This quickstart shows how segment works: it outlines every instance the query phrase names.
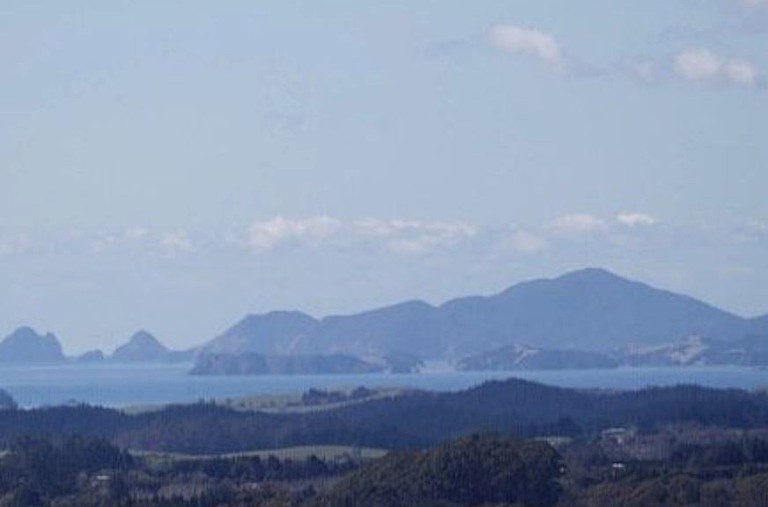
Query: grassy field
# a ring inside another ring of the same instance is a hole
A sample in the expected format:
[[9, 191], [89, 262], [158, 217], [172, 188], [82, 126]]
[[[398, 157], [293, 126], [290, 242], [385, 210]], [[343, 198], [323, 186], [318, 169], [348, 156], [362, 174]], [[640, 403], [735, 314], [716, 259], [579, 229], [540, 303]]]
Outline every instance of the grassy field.
[[[259, 394], [242, 397], [217, 399], [213, 400], [215, 404], [240, 411], [246, 411], [276, 413], [302, 413], [339, 408], [344, 406], [366, 402], [371, 400], [397, 397], [412, 391], [413, 389], [395, 387], [391, 388], [380, 388], [370, 389], [370, 394], [364, 397], [356, 398], [349, 397], [355, 388], [341, 389], [329, 392], [329, 394], [339, 394], [343, 399], [336, 400], [331, 397], [313, 403], [305, 401], [303, 393], [285, 394]], [[167, 405], [142, 405], [124, 408], [123, 412], [130, 414], [136, 414], [161, 410]]]
[[345, 399], [335, 400], [331, 398], [315, 403], [307, 402], [301, 394], [291, 395], [257, 395], [240, 398], [217, 400], [216, 403], [236, 410], [269, 412], [274, 413], [303, 413], [321, 410], [328, 410], [378, 399], [393, 398], [407, 393], [410, 389], [398, 388], [381, 388], [371, 389], [368, 396], [357, 398], [351, 398], [350, 393], [354, 390], [350, 388], [330, 392], [330, 394], [339, 394]]
[[138, 450], [129, 450], [133, 456], [149, 460], [151, 463], [160, 464], [164, 462], [183, 460], [201, 460], [221, 458], [251, 457], [256, 456], [265, 459], [272, 455], [281, 460], [288, 459], [302, 461], [314, 455], [318, 458], [326, 461], [359, 460], [367, 460], [374, 459], [384, 456], [388, 451], [383, 449], [345, 446], [320, 445], [316, 446], [304, 446], [265, 450], [255, 450], [246, 452], [210, 455], [193, 455], [177, 453], [167, 453]]

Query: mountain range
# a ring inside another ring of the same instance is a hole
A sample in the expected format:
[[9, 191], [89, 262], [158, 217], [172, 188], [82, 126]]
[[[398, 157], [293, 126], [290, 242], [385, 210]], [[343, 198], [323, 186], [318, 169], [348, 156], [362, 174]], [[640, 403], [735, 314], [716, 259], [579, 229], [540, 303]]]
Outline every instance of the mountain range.
[[463, 297], [436, 306], [420, 301], [410, 301], [357, 314], [316, 319], [301, 312], [273, 312], [261, 315], [249, 315], [202, 348], [202, 353], [237, 354], [245, 352], [276, 355], [344, 353], [365, 356], [404, 353], [427, 359], [454, 359], [520, 344], [546, 349], [587, 351], [607, 353], [632, 345], [660, 345], [678, 341], [694, 335], [720, 341], [736, 341], [749, 333], [768, 334], [768, 316], [747, 319], [687, 296], [659, 289], [621, 277], [601, 269], [590, 268], [569, 273], [553, 279], [542, 279], [521, 283], [495, 295]]
[[132, 362], [177, 362], [190, 361], [194, 355], [194, 349], [179, 351], [170, 349], [161, 343], [155, 336], [144, 330], [140, 330], [130, 337], [129, 341], [117, 348], [108, 359], [117, 362], [129, 363]]
[[[262, 370], [261, 363], [293, 369], [295, 364], [340, 364], [336, 359], [329, 363], [326, 356], [352, 356], [399, 371], [412, 371], [423, 360], [445, 360], [466, 368], [523, 367], [629, 364], [667, 364], [726, 363], [751, 364], [749, 357], [756, 350], [762, 358], [764, 343], [768, 343], [768, 315], [747, 319], [688, 296], [658, 289], [594, 267], [565, 274], [552, 279], [539, 279], [517, 284], [495, 295], [457, 298], [436, 306], [416, 299], [356, 314], [330, 316], [318, 319], [298, 311], [277, 311], [259, 315], [249, 315], [202, 346], [184, 351], [171, 351], [150, 334], [141, 330], [109, 357], [97, 350], [81, 355], [79, 361], [164, 362], [199, 360], [195, 371], [205, 373], [205, 365], [214, 365], [218, 374], [225, 364], [235, 364], [239, 370]], [[0, 343], [0, 361], [63, 361], [60, 343], [51, 333], [43, 336], [26, 327], [19, 329]]]
[[162, 344], [152, 335], [144, 330], [136, 333], [124, 344], [119, 347], [110, 355], [106, 355], [100, 350], [91, 350], [73, 358], [68, 358], [63, 354], [61, 344], [55, 335], [51, 333], [43, 335], [39, 334], [30, 327], [25, 326], [17, 329], [0, 342], [0, 363], [56, 363], [72, 359], [79, 363], [91, 363], [109, 361], [122, 363], [141, 362], [169, 362], [192, 361], [194, 354], [194, 350], [180, 351], [170, 350]]

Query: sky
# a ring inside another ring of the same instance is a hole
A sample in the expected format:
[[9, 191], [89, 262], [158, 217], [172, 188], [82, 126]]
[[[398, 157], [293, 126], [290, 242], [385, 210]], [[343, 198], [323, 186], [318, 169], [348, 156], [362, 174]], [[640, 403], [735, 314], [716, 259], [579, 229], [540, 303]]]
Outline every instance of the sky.
[[6, 1], [0, 6], [0, 337], [23, 324], [56, 334], [70, 355], [98, 347], [109, 352], [139, 329], [147, 329], [172, 348], [200, 345], [249, 313], [295, 308], [316, 316], [350, 313], [415, 298], [437, 304], [467, 294], [493, 294], [517, 282], [592, 266], [693, 296], [745, 317], [768, 312], [768, 0], [630, 0], [341, 1], [186, 2], [176, 1]]

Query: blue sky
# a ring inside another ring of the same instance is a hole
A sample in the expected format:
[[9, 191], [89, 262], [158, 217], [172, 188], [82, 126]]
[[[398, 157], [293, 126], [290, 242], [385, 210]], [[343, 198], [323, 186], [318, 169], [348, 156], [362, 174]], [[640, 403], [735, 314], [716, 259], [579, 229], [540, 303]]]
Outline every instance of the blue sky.
[[174, 347], [200, 343], [247, 313], [294, 307], [319, 315], [350, 312], [414, 297], [436, 303], [466, 293], [490, 293], [522, 280], [586, 266], [603, 266], [631, 277], [693, 295], [743, 315], [768, 313], [768, 79], [768, 2], [763, 0], [537, 1], [408, 1], [380, 2], [136, 2], [4, 2], [0, 8], [0, 244], [0, 335], [24, 323], [57, 333], [71, 353], [97, 346], [110, 350], [138, 328], [146, 328]]

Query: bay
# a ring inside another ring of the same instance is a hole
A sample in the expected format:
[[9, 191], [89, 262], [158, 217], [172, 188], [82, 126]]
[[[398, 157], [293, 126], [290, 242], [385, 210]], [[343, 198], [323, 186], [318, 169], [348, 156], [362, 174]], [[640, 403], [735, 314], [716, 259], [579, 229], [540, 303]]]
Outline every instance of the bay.
[[191, 402], [202, 400], [232, 398], [262, 394], [299, 394], [311, 388], [331, 390], [360, 386], [373, 387], [408, 387], [439, 391], [449, 391], [467, 388], [487, 380], [517, 377], [556, 386], [576, 388], [635, 389], [651, 386], [666, 386], [680, 384], [697, 384], [711, 387], [753, 389], [768, 386], [768, 370], [739, 367], [629, 368], [601, 370], [573, 370], [469, 372], [457, 372], [439, 368], [416, 374], [287, 375], [241, 376], [188, 376], [191, 364], [119, 364], [109, 363], [88, 365], [67, 363], [51, 365], [3, 365], [0, 369], [0, 386], [6, 390], [24, 407], [84, 403], [114, 407]]

